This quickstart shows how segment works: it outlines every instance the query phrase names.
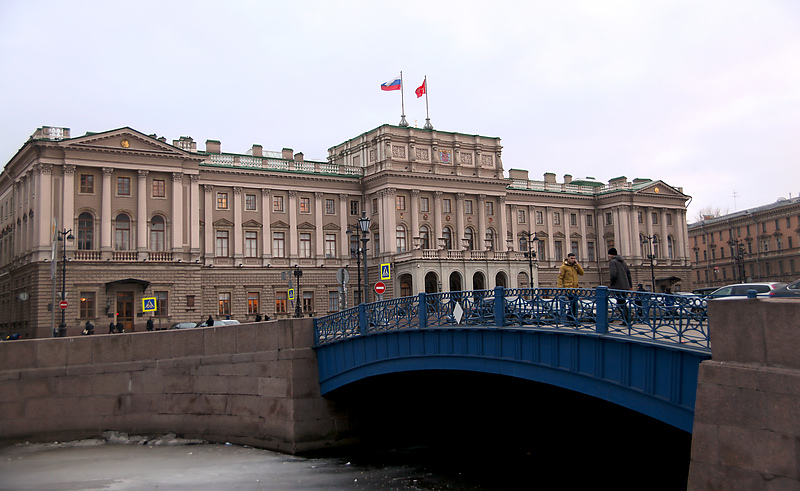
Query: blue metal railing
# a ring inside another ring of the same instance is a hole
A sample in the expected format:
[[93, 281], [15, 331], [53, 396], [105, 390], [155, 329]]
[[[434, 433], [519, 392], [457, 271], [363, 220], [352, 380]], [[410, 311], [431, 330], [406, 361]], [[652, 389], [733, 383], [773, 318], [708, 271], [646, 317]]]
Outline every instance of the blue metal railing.
[[316, 346], [322, 345], [356, 336], [395, 330], [474, 326], [545, 330], [578, 331], [603, 335], [621, 335], [698, 349], [710, 352], [706, 300], [700, 297], [613, 290], [601, 286], [594, 289], [524, 288], [463, 291], [432, 294], [421, 293], [417, 296], [397, 298], [359, 306], [320, 318], [315, 319]]

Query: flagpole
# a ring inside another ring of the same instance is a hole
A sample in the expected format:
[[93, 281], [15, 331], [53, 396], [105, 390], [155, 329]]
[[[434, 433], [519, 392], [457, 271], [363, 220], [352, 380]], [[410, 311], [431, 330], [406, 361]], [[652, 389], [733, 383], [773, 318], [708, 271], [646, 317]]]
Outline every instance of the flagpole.
[[404, 112], [404, 91], [403, 76], [402, 71], [400, 71], [401, 77], [401, 119], [399, 125], [399, 126], [404, 127], [408, 126]]
[[427, 77], [425, 74], [424, 81], [425, 88], [426, 106], [426, 122], [424, 126], [424, 129], [430, 130], [434, 129], [432, 124], [430, 122], [428, 106], [428, 94]]

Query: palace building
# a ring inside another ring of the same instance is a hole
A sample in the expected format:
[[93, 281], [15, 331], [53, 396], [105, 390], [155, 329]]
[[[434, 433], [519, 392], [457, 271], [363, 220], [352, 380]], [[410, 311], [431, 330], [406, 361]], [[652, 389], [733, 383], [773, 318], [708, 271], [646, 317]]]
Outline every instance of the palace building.
[[241, 154], [223, 152], [220, 141], [208, 140], [201, 151], [190, 136], [171, 141], [124, 128], [72, 137], [68, 128], [40, 127], [8, 162], [0, 178], [0, 333], [49, 338], [64, 317], [67, 335], [78, 335], [89, 320], [97, 333], [107, 332], [109, 322], [121, 322], [126, 331], [142, 331], [152, 315], [156, 328], [214, 317], [251, 321], [257, 316], [325, 315], [366, 300], [376, 301], [375, 283], [384, 276], [385, 298], [436, 292], [509, 287], [555, 287], [559, 264], [572, 251], [584, 267], [583, 288], [608, 283], [606, 250], [614, 245], [630, 266], [635, 282], [658, 291], [688, 289], [691, 271], [686, 220], [686, 196], [681, 189], [657, 180], [617, 177], [604, 184], [592, 178], [575, 179], [566, 174], [561, 183], [548, 171], [541, 181], [529, 179], [527, 171], [511, 169], [505, 176], [499, 138], [389, 125], [383, 125], [330, 148], [327, 162], [309, 161], [291, 149], [267, 152], [258, 144]]

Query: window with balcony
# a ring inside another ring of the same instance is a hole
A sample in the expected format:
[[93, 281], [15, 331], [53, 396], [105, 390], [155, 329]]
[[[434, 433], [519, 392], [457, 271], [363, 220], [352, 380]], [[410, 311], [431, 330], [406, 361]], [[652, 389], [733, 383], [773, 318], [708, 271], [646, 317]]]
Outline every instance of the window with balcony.
[[165, 222], [163, 217], [159, 215], [155, 215], [151, 220], [150, 229], [150, 251], [166, 251]]
[[115, 222], [115, 250], [120, 251], [125, 251], [130, 250], [130, 240], [131, 226], [130, 217], [126, 214], [122, 213], [117, 216]]
[[430, 236], [430, 228], [424, 224], [420, 229], [419, 233], [420, 239], [420, 245], [421, 249], [425, 250], [427, 249], [431, 249]]
[[78, 222], [78, 227], [77, 246], [78, 250], [93, 250], [93, 234], [94, 218], [92, 214], [88, 212], [84, 212], [79, 215]]
[[[450, 250], [452, 249], [452, 229], [448, 226], [443, 228], [442, 234], [444, 241], [445, 249]], [[489, 233], [487, 230], [487, 234]]]

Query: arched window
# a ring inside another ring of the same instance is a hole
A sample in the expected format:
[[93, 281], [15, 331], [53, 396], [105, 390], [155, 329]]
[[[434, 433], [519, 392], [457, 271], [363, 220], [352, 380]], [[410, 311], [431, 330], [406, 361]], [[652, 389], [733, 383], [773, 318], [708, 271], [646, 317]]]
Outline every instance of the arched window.
[[425, 250], [426, 249], [431, 249], [430, 244], [430, 230], [428, 226], [424, 225], [420, 228], [419, 234], [420, 238], [421, 249]]
[[657, 258], [661, 257], [661, 240], [659, 236], [655, 235], [653, 241], [653, 255]]
[[396, 228], [396, 246], [397, 252], [404, 252], [407, 250], [406, 237], [406, 228], [402, 225], [398, 225]]
[[79, 215], [78, 222], [78, 245], [77, 243], [78, 250], [93, 250], [93, 234], [94, 218], [92, 214], [88, 212], [84, 212]]
[[164, 219], [161, 215], [156, 215], [151, 219], [150, 242], [150, 251], [165, 251], [165, 224]]
[[443, 230], [443, 236], [445, 244], [445, 249], [448, 250], [452, 249], [452, 231], [450, 227], [445, 227]]
[[486, 234], [486, 249], [489, 250], [495, 250], [495, 237], [494, 230], [490, 228], [491, 229], [487, 229]]
[[130, 250], [130, 239], [131, 225], [130, 218], [126, 213], [121, 213], [116, 217], [115, 224], [115, 250], [122, 251]]
[[472, 228], [468, 227], [465, 231], [465, 238], [467, 239], [468, 245], [467, 249], [470, 250], [475, 250], [474, 237], [474, 232]]

